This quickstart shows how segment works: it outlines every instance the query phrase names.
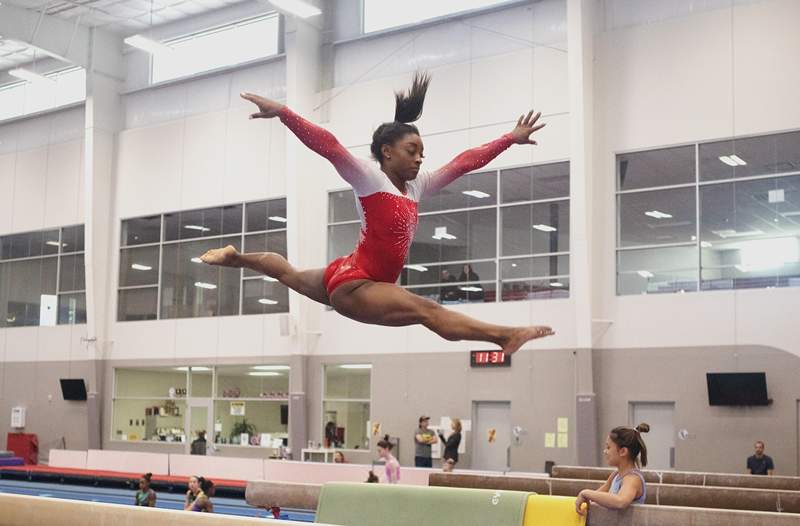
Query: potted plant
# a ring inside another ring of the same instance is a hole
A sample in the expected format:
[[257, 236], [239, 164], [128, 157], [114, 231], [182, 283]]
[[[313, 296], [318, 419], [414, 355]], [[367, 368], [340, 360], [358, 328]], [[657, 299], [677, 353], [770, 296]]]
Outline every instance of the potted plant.
[[244, 417], [241, 421], [235, 422], [232, 428], [230, 435], [230, 439], [232, 444], [239, 444], [241, 435], [246, 433], [249, 437], [255, 435], [256, 431], [256, 427], [252, 423], [248, 423]]

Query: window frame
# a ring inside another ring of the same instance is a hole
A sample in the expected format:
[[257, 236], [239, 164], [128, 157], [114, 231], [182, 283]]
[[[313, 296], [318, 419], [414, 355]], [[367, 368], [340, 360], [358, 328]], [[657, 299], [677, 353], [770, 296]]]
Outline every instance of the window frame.
[[[278, 228], [268, 228], [264, 230], [247, 231], [247, 206], [263, 202], [283, 200], [288, 203], [288, 199], [285, 195], [249, 201], [229, 203], [209, 207], [193, 208], [184, 210], [163, 212], [156, 214], [120, 218], [119, 224], [120, 228], [117, 240], [119, 244], [118, 255], [126, 250], [149, 247], [158, 247], [158, 278], [156, 284], [125, 286], [120, 286], [120, 267], [116, 268], [117, 276], [116, 299], [116, 323], [125, 323], [135, 321], [155, 321], [171, 319], [192, 319], [200, 317], [179, 318], [171, 317], [163, 317], [161, 313], [162, 307], [164, 247], [168, 245], [175, 245], [207, 240], [218, 240], [237, 237], [243, 250], [245, 245], [245, 240], [249, 236], [280, 232], [288, 233], [288, 225]], [[165, 241], [166, 215], [209, 209], [221, 209], [225, 207], [241, 205], [241, 227], [240, 232], [171, 240]], [[157, 289], [156, 318], [149, 320], [121, 320], [119, 316], [119, 299], [120, 291], [134, 289]], [[122, 225], [127, 221], [146, 218], [160, 217], [159, 241], [136, 244], [124, 244], [122, 237]], [[262, 280], [264, 276], [247, 276], [244, 269], [239, 269], [239, 295], [237, 311], [233, 314], [206, 316], [201, 317], [239, 316], [264, 314], [258, 313], [243, 313], [243, 306], [245, 281]], [[286, 314], [289, 307], [287, 303], [286, 310], [270, 314]]]
[[[701, 163], [700, 153], [701, 145], [746, 139], [762, 138], [791, 133], [800, 133], [800, 129], [789, 129], [787, 130], [774, 130], [767, 133], [757, 133], [682, 142], [672, 144], [614, 151], [614, 171], [615, 230], [614, 267], [615, 295], [619, 297], [637, 295], [636, 293], [622, 294], [619, 289], [620, 281], [619, 256], [621, 252], [676, 247], [693, 247], [697, 248], [696, 285], [694, 290], [676, 289], [671, 293], [699, 292], [721, 290], [733, 291], [740, 290], [735, 287], [725, 289], [703, 288], [703, 249], [701, 235], [702, 226], [701, 205], [701, 188], [750, 181], [783, 179], [800, 175], [800, 170], [776, 173], [706, 180], [701, 179], [700, 167]], [[620, 195], [676, 189], [681, 188], [693, 188], [695, 201], [695, 230], [694, 241], [662, 244], [646, 244], [627, 247], [622, 247], [620, 242], [621, 220]], [[623, 155], [688, 146], [693, 146], [695, 159], [694, 178], [692, 182], [624, 190], [620, 190], [617, 157]], [[652, 294], [645, 290], [638, 294]]]
[[[373, 400], [374, 396], [373, 387], [373, 373], [375, 365], [371, 362], [332, 362], [320, 364], [322, 368], [321, 383], [320, 430], [321, 444], [324, 440], [325, 436], [325, 402], [352, 403], [369, 403], [369, 417], [366, 423], [371, 423], [373, 414]], [[340, 367], [345, 365], [368, 364], [370, 365], [369, 369], [369, 399], [331, 398], [326, 397], [327, 383], [327, 367]], [[369, 442], [369, 447], [364, 449], [346, 448], [331, 448], [337, 451], [348, 452], [355, 452], [372, 451], [374, 442], [371, 433], [367, 433], [367, 438]]]
[[[453, 213], [495, 209], [496, 233], [495, 257], [464, 260], [425, 262], [414, 262], [413, 265], [432, 266], [460, 265], [472, 263], [495, 262], [495, 279], [481, 279], [476, 282], [447, 282], [448, 286], [462, 286], [476, 283], [481, 284], [491, 284], [495, 286], [495, 301], [477, 302], [465, 302], [465, 304], [478, 303], [497, 303], [505, 301], [520, 301], [512, 299], [502, 300], [503, 283], [545, 281], [549, 283], [567, 281], [570, 285], [561, 290], [567, 291], [567, 295], [563, 297], [539, 298], [527, 298], [522, 301], [537, 301], [541, 299], [568, 299], [571, 294], [571, 273], [546, 276], [502, 279], [501, 266], [503, 261], [525, 258], [557, 256], [571, 256], [571, 242], [570, 250], [554, 252], [511, 255], [502, 255], [503, 232], [502, 223], [502, 209], [556, 202], [566, 202], [571, 204], [571, 194], [561, 197], [508, 202], [502, 203], [502, 175], [504, 171], [525, 168], [533, 168], [564, 163], [568, 163], [571, 184], [571, 167], [569, 158], [560, 158], [544, 162], [517, 164], [486, 170], [476, 170], [469, 175], [494, 172], [496, 185], [495, 189], [496, 197], [494, 204], [419, 212], [418, 217], [423, 217]], [[326, 239], [328, 246], [327, 261], [333, 260], [330, 250], [330, 242], [331, 228], [346, 225], [360, 225], [360, 218], [337, 221], [331, 221], [332, 195], [354, 190], [348, 186], [328, 190], [326, 213], [327, 228]], [[399, 285], [407, 290], [441, 288], [444, 284], [436, 281], [436, 283], [412, 285]], [[404, 264], [404, 271], [410, 263]], [[560, 289], [554, 288], [551, 292], [556, 292]]]

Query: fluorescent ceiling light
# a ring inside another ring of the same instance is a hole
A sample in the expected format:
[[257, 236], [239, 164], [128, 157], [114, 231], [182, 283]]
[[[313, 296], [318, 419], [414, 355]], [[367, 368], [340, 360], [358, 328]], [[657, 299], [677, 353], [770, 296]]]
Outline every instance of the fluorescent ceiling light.
[[735, 265], [738, 269], [744, 272], [773, 269], [782, 266], [786, 263], [797, 263], [800, 259], [800, 249], [797, 238], [793, 237], [754, 240], [743, 242], [740, 251], [741, 265]]
[[552, 287], [563, 287], [564, 285], [563, 283], [556, 281], [558, 282], [551, 282], [550, 285]]
[[517, 263], [512, 263], [511, 266], [515, 268], [517, 267]]
[[735, 161], [729, 156], [719, 156], [718, 159], [725, 164], [734, 167], [738, 166], [738, 163]]
[[217, 288], [217, 286], [213, 284], [202, 282], [196, 282], [195, 281], [194, 286], [205, 289], [213, 290]]
[[[51, 246], [59, 247], [59, 243], [56, 241], [46, 241], [45, 244]], [[63, 245], [66, 246], [66, 244]]]
[[124, 43], [152, 54], [155, 54], [173, 51], [173, 48], [161, 42], [145, 37], [142, 35], [134, 35], [124, 39]]
[[202, 260], [198, 257], [192, 257], [190, 261], [194, 263], [202, 263]]
[[774, 189], [768, 191], [768, 203], [780, 203], [785, 202], [785, 193], [784, 189]]
[[373, 365], [369, 364], [345, 364], [343, 365], [339, 365], [339, 368], [344, 369], [371, 369]]
[[131, 265], [131, 269], [142, 271], [148, 271], [153, 269], [151, 268], [153, 267], [136, 263], [135, 263]]
[[[191, 368], [192, 372], [205, 371], [211, 371], [211, 367], [199, 366], [191, 366]], [[183, 372], [189, 371], [189, 367], [187, 366], [182, 366], [180, 367], [176, 367], [175, 370], [180, 371], [185, 371]]]
[[457, 239], [456, 235], [448, 234], [446, 225], [441, 227], [435, 227], [435, 232], [432, 238], [438, 240], [446, 239], [450, 240]]
[[711, 232], [724, 239], [729, 238], [746, 237], [765, 234], [764, 232], [758, 229], [750, 231], [744, 231], [740, 232], [734, 229], [726, 229], [722, 230], [713, 231]]
[[795, 211], [791, 212], [787, 212], [781, 214], [785, 217], [797, 216], [800, 216], [800, 211]]
[[636, 273], [640, 276], [646, 279], [653, 278], [654, 276], [655, 275], [651, 272], [646, 270], [640, 270]]
[[198, 225], [185, 225], [184, 228], [186, 229], [199, 231], [204, 232], [210, 231], [212, 229]]
[[644, 214], [647, 216], [652, 217], [658, 219], [663, 219], [670, 218], [674, 217], [671, 214], [663, 212], [657, 210], [654, 210], [650, 211], [646, 211]]
[[265, 276], [261, 279], [264, 281], [271, 282], [278, 282], [279, 280], [275, 278], [269, 276]]
[[266, 298], [262, 298], [258, 300], [259, 303], [263, 305], [275, 305], [279, 303], [278, 301]]
[[55, 82], [55, 79], [34, 72], [24, 68], [16, 68], [8, 71], [9, 75], [13, 76], [20, 79], [30, 82]]
[[290, 370], [290, 365], [257, 365], [251, 367], [251, 369], [265, 371], [273, 371]]
[[268, 219], [272, 221], [283, 223], [287, 223], [287, 219], [285, 217], [279, 216], [269, 216]]
[[729, 156], [731, 160], [735, 162], [737, 165], [744, 166], [748, 164], [742, 159], [738, 156], [734, 154]]
[[543, 224], [535, 224], [537, 225], [532, 225], [532, 228], [544, 232], [554, 232], [558, 230], [556, 228], [549, 225]]
[[424, 272], [428, 270], [428, 268], [422, 265], [412, 264], [408, 265], [405, 265], [405, 269], [406, 268], [410, 270], [414, 270], [420, 272]]
[[484, 290], [480, 287], [474, 286], [463, 286], [459, 287], [459, 290], [467, 292], [480, 292]]
[[302, 18], [307, 18], [321, 14], [321, 10], [313, 5], [302, 0], [270, 0], [270, 3], [278, 10], [282, 12]]
[[712, 243], [706, 241], [702, 241], [699, 245], [703, 248], [708, 248], [712, 247]]
[[252, 371], [247, 374], [251, 376], [272, 377], [277, 376], [281, 376], [281, 373], [272, 371]]
[[466, 191], [462, 191], [462, 193], [468, 196], [481, 199], [490, 197], [490, 194], [481, 191], [475, 190], [464, 190]]

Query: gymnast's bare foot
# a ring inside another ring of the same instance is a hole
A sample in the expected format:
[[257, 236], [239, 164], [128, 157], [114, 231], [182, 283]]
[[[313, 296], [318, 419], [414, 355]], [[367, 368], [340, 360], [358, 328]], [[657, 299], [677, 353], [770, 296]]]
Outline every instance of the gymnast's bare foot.
[[530, 340], [550, 336], [555, 334], [551, 327], [544, 326], [532, 326], [530, 327], [516, 328], [509, 331], [508, 335], [501, 344], [505, 354], [509, 355], [515, 352], [524, 344]]
[[209, 250], [199, 258], [206, 264], [213, 265], [231, 267], [241, 267], [241, 265], [238, 258], [239, 254], [235, 247], [229, 245], [223, 248]]

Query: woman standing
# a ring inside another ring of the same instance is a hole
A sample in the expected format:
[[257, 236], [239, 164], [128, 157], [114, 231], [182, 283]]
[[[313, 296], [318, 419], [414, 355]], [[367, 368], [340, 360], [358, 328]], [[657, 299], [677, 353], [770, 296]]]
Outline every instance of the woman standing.
[[379, 457], [385, 461], [385, 466], [386, 482], [390, 484], [397, 484], [400, 479], [400, 465], [398, 461], [391, 453], [393, 446], [389, 439], [388, 433], [383, 439], [377, 443]]
[[459, 456], [458, 451], [461, 440], [462, 424], [459, 418], [453, 418], [451, 421], [451, 428], [452, 432], [450, 436], [446, 439], [440, 431], [439, 436], [444, 446], [444, 452], [442, 456], [443, 461], [452, 460], [454, 466], [458, 461]]

